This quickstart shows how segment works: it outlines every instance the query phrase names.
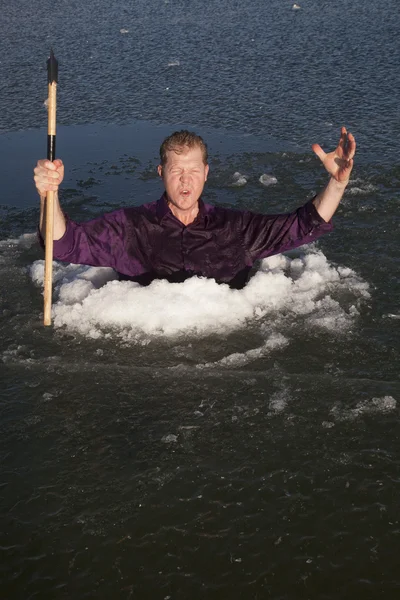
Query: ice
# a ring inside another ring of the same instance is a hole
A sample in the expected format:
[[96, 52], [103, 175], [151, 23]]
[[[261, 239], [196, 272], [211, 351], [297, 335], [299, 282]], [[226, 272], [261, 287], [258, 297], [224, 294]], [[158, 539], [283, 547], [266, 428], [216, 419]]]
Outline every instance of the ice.
[[247, 184], [247, 179], [245, 175], [243, 175], [239, 172], [235, 172], [232, 177], [232, 181], [233, 180], [231, 185], [234, 187], [242, 187]]
[[178, 436], [173, 434], [168, 434], [162, 437], [161, 441], [168, 444], [169, 443], [176, 443], [178, 440]]
[[349, 195], [359, 195], [370, 194], [375, 191], [377, 191], [375, 187], [371, 185], [367, 185], [363, 188], [359, 187], [349, 187], [347, 191], [345, 192]]
[[[89, 284], [86, 288], [88, 294], [91, 289], [100, 287], [104, 285], [109, 281], [117, 279], [117, 275], [113, 269], [102, 267], [93, 267], [82, 265], [64, 264], [53, 261], [53, 283], [56, 284], [55, 290], [59, 292], [61, 300], [63, 296], [70, 299], [70, 303], [83, 300], [81, 292], [82, 288], [82, 280]], [[39, 285], [43, 285], [44, 271], [44, 260], [38, 260], [33, 263], [29, 270], [32, 280]]]
[[370, 183], [358, 178], [356, 179], [350, 179], [349, 186], [347, 190], [346, 189], [346, 194], [351, 195], [357, 195], [370, 194], [377, 191], [379, 188]]
[[212, 363], [205, 363], [196, 365], [196, 368], [200, 369], [218, 367], [240, 367], [246, 365], [246, 364], [264, 356], [271, 352], [273, 350], [286, 346], [290, 341], [281, 334], [272, 334], [266, 341], [264, 345], [247, 351], [242, 353], [234, 353]]
[[288, 403], [291, 399], [289, 392], [286, 390], [282, 390], [274, 393], [271, 397], [269, 404], [270, 414], [276, 414], [284, 411]]
[[391, 396], [385, 396], [381, 397], [373, 397], [372, 399], [358, 402], [354, 408], [348, 409], [339, 404], [334, 405], [331, 410], [331, 413], [334, 418], [339, 421], [347, 421], [354, 420], [364, 415], [371, 415], [379, 413], [388, 413], [394, 411], [397, 406], [397, 401]]
[[265, 186], [268, 186], [277, 184], [278, 182], [277, 178], [274, 176], [266, 174], [262, 174], [259, 179], [260, 183]]
[[15, 246], [25, 249], [29, 249], [33, 246], [37, 244], [37, 235], [34, 233], [26, 233], [28, 234], [23, 234], [17, 238], [11, 238], [4, 240], [0, 240], [0, 248], [7, 248]]
[[[288, 343], [287, 334], [288, 323], [295, 323], [300, 316], [307, 326], [336, 333], [349, 329], [358, 317], [361, 305], [369, 298], [368, 284], [351, 269], [330, 264], [324, 254], [313, 245], [294, 257], [279, 255], [263, 260], [258, 271], [243, 290], [232, 290], [227, 284], [219, 285], [213, 280], [195, 276], [182, 283], [170, 283], [164, 280], [157, 280], [147, 287], [128, 281], [118, 281], [115, 272], [111, 269], [54, 263], [53, 279], [55, 283], [53, 319], [56, 328], [63, 327], [93, 338], [116, 336], [126, 341], [139, 342], [154, 336], [177, 337], [195, 333], [199, 336], [214, 334], [226, 334], [258, 322], [257, 327], [264, 343], [246, 352], [225, 357], [218, 366], [242, 365]], [[36, 285], [43, 285], [43, 260], [34, 262], [29, 272]]]

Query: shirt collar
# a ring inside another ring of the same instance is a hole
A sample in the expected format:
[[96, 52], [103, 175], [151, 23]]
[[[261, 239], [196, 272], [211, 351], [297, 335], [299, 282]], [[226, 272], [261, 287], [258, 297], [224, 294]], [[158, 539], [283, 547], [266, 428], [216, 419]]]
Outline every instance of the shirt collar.
[[[156, 212], [159, 220], [161, 221], [168, 215], [174, 216], [168, 204], [167, 198], [165, 192], [157, 202]], [[200, 196], [199, 202], [198, 200], [199, 206], [199, 211], [194, 222], [200, 221], [205, 219], [204, 218], [210, 211], [211, 206], [207, 204], [206, 205]]]

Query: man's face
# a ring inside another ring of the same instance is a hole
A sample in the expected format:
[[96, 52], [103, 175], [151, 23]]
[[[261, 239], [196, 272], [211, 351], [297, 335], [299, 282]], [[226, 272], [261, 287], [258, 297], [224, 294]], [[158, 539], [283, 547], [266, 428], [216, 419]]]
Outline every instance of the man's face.
[[158, 167], [158, 173], [162, 177], [167, 195], [168, 201], [181, 211], [189, 211], [196, 207], [198, 201], [202, 193], [209, 169], [209, 166], [204, 164], [202, 150], [198, 147], [191, 148], [185, 147], [181, 153], [177, 153], [173, 151], [168, 151], [166, 164]]

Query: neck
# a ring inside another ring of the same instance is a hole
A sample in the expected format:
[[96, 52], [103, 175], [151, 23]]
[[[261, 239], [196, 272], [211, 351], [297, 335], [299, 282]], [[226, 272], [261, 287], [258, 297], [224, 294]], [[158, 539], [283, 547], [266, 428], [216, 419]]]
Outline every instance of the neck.
[[174, 216], [182, 223], [185, 225], [189, 225], [194, 221], [197, 216], [199, 212], [199, 206], [197, 202], [195, 206], [188, 210], [181, 210], [170, 202], [168, 202], [169, 207]]

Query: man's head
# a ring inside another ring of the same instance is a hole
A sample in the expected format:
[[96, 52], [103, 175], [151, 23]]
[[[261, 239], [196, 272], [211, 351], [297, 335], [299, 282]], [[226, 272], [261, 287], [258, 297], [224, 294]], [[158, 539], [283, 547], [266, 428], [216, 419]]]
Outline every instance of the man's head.
[[180, 154], [186, 150], [198, 147], [201, 150], [204, 164], [207, 165], [208, 161], [208, 151], [207, 146], [201, 137], [193, 132], [186, 130], [182, 130], [173, 133], [164, 140], [160, 148], [160, 156], [161, 166], [165, 165], [168, 157], [168, 153], [172, 151], [178, 154]]
[[174, 133], [165, 139], [160, 148], [160, 155], [161, 163], [158, 167], [158, 173], [163, 179], [168, 201], [172, 210], [176, 216], [186, 213], [195, 214], [198, 207], [198, 201], [202, 193], [209, 169], [207, 162], [208, 154], [206, 145], [200, 136], [188, 131], [184, 130]]

